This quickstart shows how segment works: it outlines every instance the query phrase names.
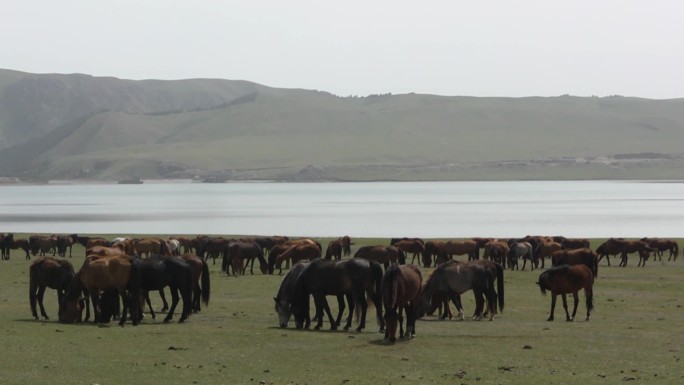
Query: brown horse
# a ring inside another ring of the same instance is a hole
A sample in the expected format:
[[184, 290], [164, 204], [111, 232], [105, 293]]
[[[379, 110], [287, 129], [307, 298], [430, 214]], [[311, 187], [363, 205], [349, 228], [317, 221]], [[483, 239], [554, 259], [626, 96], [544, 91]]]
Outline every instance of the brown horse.
[[669, 251], [669, 256], [668, 261], [672, 260], [676, 261], [678, 254], [678, 245], [676, 241], [670, 239], [650, 238], [643, 238], [639, 240], [645, 242], [651, 247], [657, 250], [657, 255], [654, 255], [654, 261], [656, 256], [658, 257], [659, 261], [663, 261], [661, 257], [664, 251]]
[[38, 256], [45, 256], [46, 254], [51, 252], [54, 257], [56, 252], [56, 248], [57, 236], [42, 236], [34, 235], [29, 237], [29, 244], [32, 256], [40, 255]]
[[443, 260], [449, 259], [453, 259], [453, 255], [467, 255], [469, 260], [475, 260], [477, 251], [478, 251], [477, 242], [468, 239], [468, 240], [459, 241], [457, 240], [451, 240], [447, 241], [444, 245], [439, 251], [440, 258]]
[[[413, 265], [392, 265], [386, 269], [382, 279], [381, 292], [382, 300], [385, 312], [384, 316], [386, 325], [385, 334], [385, 339], [393, 343], [396, 341], [397, 324], [399, 324], [399, 334], [400, 338], [408, 337], [415, 337], [415, 313], [414, 308], [419, 301], [422, 283], [422, 276], [419, 268]], [[406, 334], [404, 334], [402, 311], [406, 314]]]
[[551, 258], [552, 252], [558, 251], [562, 249], [561, 244], [550, 240], [552, 241], [546, 241], [539, 244], [536, 263], [541, 262], [541, 268], [545, 268], [545, 258]]
[[[616, 242], [611, 241], [607, 240], [597, 247], [596, 251], [599, 256], [599, 262], [605, 257], [609, 267], [610, 265], [610, 256], [612, 255], [616, 257], [621, 254], [621, 250], [620, 245]], [[624, 240], [623, 238], [619, 238], [620, 240]]]
[[352, 242], [350, 237], [346, 235], [340, 238], [341, 242], [342, 240], [343, 252], [344, 256], [348, 256], [351, 255], [351, 246]]
[[427, 268], [431, 267], [439, 253], [439, 250], [444, 246], [445, 242], [440, 240], [432, 240], [425, 242], [424, 246], [423, 261], [423, 266]]
[[484, 248], [484, 253], [483, 258], [487, 259], [488, 258], [493, 261], [500, 264], [504, 267], [506, 267], [507, 258], [510, 248], [507, 242], [500, 240], [495, 240], [487, 243]]
[[267, 274], [267, 263], [264, 257], [262, 249], [256, 242], [248, 242], [238, 241], [236, 242], [232, 242], [227, 245], [222, 260], [222, 271], [229, 273], [228, 266], [232, 267], [234, 276], [238, 274], [244, 275], [247, 265], [250, 265], [250, 274], [254, 274], [253, 269], [255, 260], [259, 260], [259, 267], [262, 274]]
[[[416, 317], [420, 318], [430, 310], [432, 301], [436, 294], [442, 294], [453, 301], [459, 310], [460, 315], [463, 320], [463, 314], [460, 305], [460, 295], [469, 290], [473, 290], [475, 297], [476, 306], [474, 319], [479, 320], [483, 317], [483, 311], [486, 303], [490, 320], [493, 320], [496, 310], [497, 293], [495, 292], [493, 278], [490, 270], [484, 266], [472, 263], [465, 263], [458, 261], [447, 261], [436, 268], [427, 280], [422, 289], [420, 304], [416, 308]], [[503, 304], [503, 290], [498, 294], [500, 304]]]
[[376, 246], [364, 246], [358, 249], [353, 258], [360, 258], [381, 263], [386, 268], [391, 264], [395, 264], [397, 263], [402, 264], [406, 263], [405, 256], [402, 250], [394, 246], [389, 246], [380, 245]]
[[99, 300], [101, 291], [116, 289], [124, 305], [122, 314], [119, 324], [123, 325], [126, 321], [128, 310], [130, 309], [133, 325], [137, 325], [139, 320], [141, 289], [141, 276], [139, 264], [134, 258], [127, 256], [92, 256], [87, 256], [81, 268], [74, 278], [60, 306], [60, 322], [67, 323], [80, 322], [82, 308], [79, 299], [82, 292], [87, 291], [92, 301], [95, 317], [95, 322], [103, 322]]
[[412, 259], [411, 263], [413, 264], [416, 258], [420, 258], [425, 253], [425, 249], [423, 241], [418, 239], [403, 239], [391, 244], [406, 254], [411, 253], [412, 255]]
[[72, 234], [68, 235], [58, 235], [56, 241], [56, 246], [57, 252], [60, 257], [66, 257], [66, 252], [68, 248], [69, 251], [69, 257], [72, 258], [72, 246], [76, 243], [78, 238], [77, 234]]
[[626, 267], [628, 259], [628, 254], [633, 253], [639, 253], [640, 261], [643, 260], [648, 259], [648, 253], [657, 251], [653, 248], [652, 248], [645, 242], [637, 240], [629, 240], [610, 238], [603, 244], [607, 249], [616, 250], [621, 254], [621, 261], [619, 266]]
[[41, 257], [32, 262], [29, 268], [29, 293], [31, 310], [35, 320], [39, 319], [36, 309], [36, 301], [40, 308], [41, 314], [45, 319], [49, 319], [43, 304], [43, 299], [45, 291], [48, 287], [57, 291], [58, 299], [58, 304], [61, 302], [75, 274], [72, 264], [66, 260], [49, 257]]
[[321, 257], [321, 251], [319, 247], [315, 244], [303, 243], [303, 244], [292, 246], [290, 247], [276, 258], [275, 261], [276, 266], [279, 267], [279, 274], [282, 274], [282, 262], [291, 260], [293, 264], [303, 260], [307, 260], [312, 261]]
[[11, 250], [22, 249], [25, 253], [25, 259], [30, 261], [30, 245], [28, 239], [14, 239], [14, 233], [9, 233], [5, 235], [0, 234], [0, 243], [2, 250], [2, 260], [9, 260]]
[[566, 249], [557, 251], [552, 254], [552, 266], [569, 265], [573, 265], [582, 264], [588, 267], [591, 271], [595, 279], [598, 277], [598, 254], [589, 248], [583, 248], [581, 249], [568, 250]]
[[[195, 313], [201, 311], [201, 303], [208, 307], [210, 296], [210, 278], [208, 265], [205, 260], [195, 255], [189, 254], [175, 256], [184, 260], [189, 264], [192, 271], [193, 292], [192, 295], [192, 311]], [[165, 297], [164, 291], [162, 288], [159, 292], [161, 299], [163, 303], [162, 312], [168, 310], [169, 307]]]
[[[589, 268], [582, 264], [577, 265], [563, 265], [554, 267], [540, 274], [539, 279], [537, 283], [540, 287], [541, 293], [545, 295], [547, 290], [551, 291], [552, 295], [551, 309], [548, 321], [554, 321], [554, 312], [557, 296], [562, 294], [563, 305], [566, 315], [566, 321], [572, 321], [575, 317], [579, 301], [578, 294], [579, 290], [584, 289], [586, 299], [587, 315], [586, 320], [588, 321], [590, 317], [590, 313], [593, 308], [593, 286], [594, 276]], [[566, 294], [573, 293], [574, 305], [573, 311], [571, 317], [568, 311]]]
[[590, 244], [589, 240], [582, 238], [565, 238], [560, 242], [562, 249], [566, 249], [570, 250], [573, 249], [590, 248]]
[[155, 254], [163, 256], [168, 256], [172, 255], [167, 243], [165, 240], [158, 238], [145, 238], [141, 239], [136, 239], [132, 241], [132, 245], [136, 255], [140, 256], [147, 255]]
[[342, 255], [344, 251], [344, 245], [342, 239], [339, 239], [330, 241], [328, 244], [325, 255], [325, 259], [334, 259], [338, 260], [342, 258]]

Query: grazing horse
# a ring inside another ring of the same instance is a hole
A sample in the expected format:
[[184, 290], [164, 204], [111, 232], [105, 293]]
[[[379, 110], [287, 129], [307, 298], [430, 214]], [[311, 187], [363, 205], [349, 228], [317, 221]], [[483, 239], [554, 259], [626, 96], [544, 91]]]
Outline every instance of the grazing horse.
[[[586, 299], [587, 315], [586, 320], [589, 321], [590, 313], [593, 308], [593, 286], [594, 276], [589, 268], [582, 264], [577, 265], [563, 265], [554, 267], [541, 273], [537, 283], [540, 287], [541, 293], [545, 295], [547, 290], [551, 291], [552, 295], [551, 309], [548, 321], [554, 321], [554, 312], [557, 296], [562, 294], [563, 305], [566, 315], [566, 321], [572, 321], [575, 317], [579, 301], [578, 294], [579, 290], [584, 289]], [[573, 311], [571, 317], [568, 311], [566, 294], [573, 293], [574, 305]]]
[[141, 257], [144, 255], [148, 256], [153, 254], [165, 256], [171, 255], [171, 252], [166, 241], [162, 239], [158, 238], [146, 238], [142, 239], [136, 239], [132, 241], [135, 254]]
[[[385, 334], [385, 339], [393, 343], [396, 341], [397, 324], [399, 324], [399, 334], [400, 338], [415, 336], [415, 314], [414, 307], [418, 304], [422, 285], [422, 276], [419, 268], [413, 265], [392, 265], [386, 269], [382, 279], [381, 290], [382, 303], [385, 311], [385, 321], [386, 325]], [[404, 333], [402, 310], [406, 315], [406, 336]]]
[[346, 235], [340, 238], [341, 242], [342, 240], [343, 252], [344, 256], [348, 256], [351, 255], [351, 246], [352, 242], [350, 237]]
[[506, 268], [507, 256], [510, 249], [507, 243], [499, 240], [495, 240], [487, 243], [484, 248], [484, 258], [488, 258], [493, 261], [500, 264]]
[[193, 276], [191, 267], [188, 262], [183, 259], [172, 256], [162, 256], [153, 254], [146, 258], [138, 261], [140, 272], [140, 288], [143, 292], [146, 301], [149, 307], [153, 319], [156, 319], [155, 314], [150, 302], [148, 292], [152, 290], [160, 290], [169, 285], [172, 297], [172, 304], [163, 322], [169, 322], [172, 318], [179, 301], [179, 293], [183, 301], [183, 306], [181, 316], [178, 322], [181, 323], [187, 319], [192, 311]]
[[32, 262], [29, 268], [29, 293], [31, 310], [35, 320], [39, 319], [36, 309], [36, 301], [40, 308], [41, 314], [45, 319], [49, 319], [43, 304], [43, 299], [45, 291], [48, 287], [57, 291], [58, 300], [58, 304], [61, 302], [75, 275], [74, 269], [71, 263], [66, 260], [49, 257], [40, 257]]
[[573, 265], [582, 264], [588, 267], [591, 271], [595, 279], [598, 278], [598, 254], [589, 248], [583, 248], [581, 249], [568, 250], [566, 249], [557, 251], [552, 254], [552, 266], [569, 265]]
[[44, 256], [51, 251], [54, 257], [56, 250], [56, 246], [57, 236], [39, 236], [35, 235], [29, 237], [29, 244], [32, 256], [40, 255], [38, 256]]
[[[676, 261], [678, 254], [678, 245], [676, 241], [670, 239], [650, 238], [643, 238], [639, 240], [645, 242], [646, 242], [650, 247], [657, 250], [657, 254], [659, 261], [663, 261], [661, 257], [664, 251], [669, 251], [669, 256], [668, 261], [672, 260]], [[655, 261], [655, 255], [654, 258]]]
[[558, 251], [562, 249], [561, 244], [553, 241], [546, 241], [539, 244], [537, 255], [537, 260], [536, 258], [535, 265], [537, 266], [539, 261], [541, 261], [541, 268], [545, 268], [545, 259], [550, 258], [553, 252]]
[[124, 305], [119, 324], [123, 325], [126, 321], [128, 310], [130, 309], [133, 325], [137, 325], [139, 320], [141, 276], [139, 262], [132, 257], [126, 256], [98, 256], [92, 255], [87, 257], [71, 284], [60, 306], [60, 322], [67, 323], [80, 322], [82, 308], [78, 297], [86, 290], [91, 298], [95, 315], [95, 322], [102, 322], [101, 306], [99, 302], [100, 292], [110, 289], [116, 289]]
[[423, 266], [427, 268], [431, 267], [434, 261], [435, 262], [434, 258], [438, 256], [440, 249], [444, 246], [445, 242], [440, 240], [432, 240], [425, 242], [424, 246], [423, 261]]
[[607, 250], [617, 250], [621, 256], [621, 261], [619, 266], [626, 267], [628, 258], [628, 254], [638, 252], [640, 257], [640, 264], [642, 260], [648, 259], [648, 253], [656, 251], [656, 249], [650, 247], [646, 242], [635, 240], [629, 240], [610, 238], [603, 244]]
[[478, 251], [477, 242], [468, 239], [463, 241], [451, 240], [447, 241], [444, 245], [439, 251], [439, 259], [443, 261], [447, 259], [453, 259], [453, 255], [467, 255], [469, 260], [475, 260], [477, 251]]
[[403, 239], [391, 244], [406, 254], [411, 253], [412, 255], [412, 259], [411, 263], [413, 264], [416, 258], [420, 258], [425, 253], [425, 249], [424, 244], [422, 240], [414, 239]]
[[404, 252], [396, 246], [392, 246], [377, 245], [379, 246], [364, 246], [358, 249], [353, 258], [360, 258], [381, 263], [386, 268], [391, 264], [397, 264], [395, 263], [403, 264], [406, 262]]
[[[459, 310], [460, 319], [463, 319], [463, 313], [460, 306], [460, 295], [469, 290], [473, 290], [475, 296], [476, 306], [474, 319], [481, 320], [485, 304], [487, 304], [487, 312], [490, 316], [490, 320], [493, 320], [496, 309], [497, 294], [494, 289], [494, 284], [491, 272], [488, 268], [478, 264], [455, 261], [447, 261], [435, 269], [423, 286], [420, 303], [416, 310], [416, 317], [419, 318], [428, 312], [431, 307], [431, 303], [435, 295], [442, 295], [452, 300]], [[503, 290], [498, 294], [500, 303], [503, 304]]]
[[[612, 255], [616, 257], [621, 254], [621, 250], [619, 246], [616, 242], [609, 241], [607, 240], [597, 247], [596, 251], [599, 256], [599, 261], [605, 257], [609, 267], [610, 265], [610, 256]], [[621, 240], [625, 239], [620, 238]]]
[[329, 241], [326, 251], [325, 255], [325, 259], [331, 259], [333, 258], [337, 260], [341, 259], [344, 251], [344, 245], [341, 238], [336, 240]]
[[315, 244], [304, 243], [297, 245], [291, 246], [286, 250], [277, 256], [274, 261], [275, 265], [279, 268], [279, 274], [282, 274], [282, 262], [291, 260], [293, 264], [303, 260], [307, 260], [312, 261], [321, 257], [321, 249]]
[[56, 245], [57, 252], [60, 257], [66, 257], [66, 252], [68, 248], [69, 251], [69, 257], [72, 258], [72, 246], [78, 241], [76, 241], [78, 237], [75, 233], [70, 235], [57, 235], [55, 247]]
[[308, 315], [309, 295], [313, 296], [316, 309], [316, 313], [314, 319], [318, 320], [315, 329], [320, 329], [323, 321], [323, 310], [327, 313], [332, 330], [336, 329], [336, 322], [333, 318], [326, 300], [325, 295], [344, 296], [350, 298], [349, 305], [349, 313], [344, 330], [347, 331], [351, 326], [354, 309], [357, 305], [361, 307], [361, 314], [357, 332], [362, 331], [365, 327], [368, 304], [367, 297], [375, 304], [378, 322], [381, 326], [380, 330], [384, 332], [384, 321], [382, 317], [382, 308], [380, 300], [380, 292], [383, 273], [382, 268], [379, 263], [358, 258], [346, 259], [348, 260], [333, 261], [322, 259], [317, 259], [311, 262], [304, 268], [296, 282], [292, 304], [292, 309], [297, 328], [302, 328]]
[[234, 275], [240, 274], [245, 275], [246, 266], [250, 264], [250, 273], [253, 275], [254, 260], [259, 259], [259, 267], [262, 274], [267, 274], [267, 262], [264, 257], [262, 249], [256, 242], [250, 242], [238, 241], [236, 242], [232, 242], [227, 245], [222, 260], [222, 271], [229, 273], [228, 268], [232, 267]]
[[590, 244], [589, 240], [582, 238], [565, 238], [560, 242], [562, 249], [573, 249], [590, 248]]
[[[528, 242], [518, 242], [514, 241], [509, 243], [509, 250], [508, 255], [509, 261], [521, 259], [523, 259], [523, 265], [522, 269], [524, 272], [528, 259], [530, 262], [531, 270], [534, 270], [534, 260], [533, 249], [532, 245]], [[509, 267], [512, 271], [513, 266], [509, 263]], [[517, 268], [517, 260], [515, 265]]]

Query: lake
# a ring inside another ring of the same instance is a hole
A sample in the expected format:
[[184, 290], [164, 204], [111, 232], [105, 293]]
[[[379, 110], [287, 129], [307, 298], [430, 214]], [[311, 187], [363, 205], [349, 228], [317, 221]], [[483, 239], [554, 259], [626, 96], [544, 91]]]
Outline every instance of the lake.
[[169, 234], [228, 234], [261, 235], [383, 237], [405, 236], [431, 238], [484, 236], [512, 237], [530, 234], [563, 235], [570, 237], [651, 236], [684, 238], [684, 182], [598, 181], [524, 181], [520, 182], [384, 182], [362, 183], [236, 183], [214, 184], [190, 183], [147, 183], [140, 185], [112, 185], [108, 184], [23, 186], [7, 185], [0, 188], [0, 232], [33, 233]]

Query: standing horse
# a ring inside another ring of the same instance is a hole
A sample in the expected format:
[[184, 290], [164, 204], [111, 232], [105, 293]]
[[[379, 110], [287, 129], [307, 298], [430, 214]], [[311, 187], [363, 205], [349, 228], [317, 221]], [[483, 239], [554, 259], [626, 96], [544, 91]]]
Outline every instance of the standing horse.
[[[462, 309], [459, 305], [461, 294], [469, 290], [473, 290], [475, 296], [476, 306], [474, 319], [482, 319], [485, 302], [487, 306], [487, 312], [490, 316], [490, 320], [493, 320], [496, 309], [497, 294], [494, 289], [493, 277], [490, 270], [483, 265], [453, 261], [447, 261], [435, 269], [423, 287], [420, 304], [416, 309], [416, 315], [418, 319], [430, 310], [432, 301], [435, 295], [442, 295], [452, 300], [459, 310], [460, 319], [464, 318]], [[503, 290], [498, 294], [500, 303], [503, 304]]]
[[342, 239], [335, 240], [329, 241], [326, 251], [325, 255], [325, 259], [334, 259], [338, 260], [342, 258], [342, 255], [344, 251], [344, 245]]
[[229, 265], [233, 270], [233, 275], [241, 274], [244, 275], [247, 265], [250, 265], [250, 274], [254, 274], [253, 269], [255, 260], [259, 260], [259, 267], [262, 274], [267, 274], [267, 262], [264, 257], [262, 248], [255, 242], [250, 242], [238, 241], [236, 242], [232, 242], [227, 245], [222, 260], [222, 271], [227, 272], [227, 274]]
[[342, 242], [344, 256], [348, 256], [351, 255], [351, 246], [352, 242], [350, 237], [346, 235], [340, 238]]
[[434, 258], [438, 256], [440, 249], [444, 246], [445, 242], [440, 240], [432, 240], [425, 242], [424, 246], [423, 261], [423, 266], [427, 268], [431, 267], [434, 261]]
[[321, 329], [324, 310], [327, 314], [333, 331], [337, 326], [325, 299], [325, 295], [346, 296], [352, 299], [349, 303], [349, 313], [344, 330], [347, 331], [351, 326], [354, 309], [356, 305], [361, 306], [361, 314], [359, 324], [356, 330], [359, 332], [365, 328], [366, 314], [368, 306], [367, 297], [375, 304], [378, 320], [381, 326], [381, 331], [385, 331], [380, 299], [381, 282], [383, 274], [381, 266], [377, 262], [357, 258], [335, 261], [316, 259], [304, 268], [296, 282], [292, 304], [292, 309], [297, 328], [302, 328], [308, 313], [309, 295], [313, 296], [316, 309], [316, 314], [314, 318], [318, 321], [314, 329]]
[[[650, 238], [641, 238], [640, 241], [646, 242], [650, 247], [657, 250], [657, 256], [660, 262], [662, 260], [661, 256], [664, 251], [669, 251], [669, 256], [668, 261], [672, 260], [676, 261], [678, 254], [678, 245], [676, 241], [670, 239]], [[654, 258], [655, 261], [655, 255]]]
[[278, 255], [275, 259], [274, 263], [280, 269], [279, 274], [282, 274], [282, 262], [291, 260], [293, 264], [299, 261], [306, 260], [312, 261], [321, 257], [321, 250], [317, 245], [304, 243], [302, 244], [291, 246], [286, 250]]
[[[383, 276], [381, 288], [382, 303], [384, 307], [386, 328], [385, 333], [385, 339], [393, 343], [396, 341], [396, 334], [397, 324], [399, 324], [400, 333], [399, 334], [400, 338], [415, 336], [415, 313], [414, 308], [419, 301], [422, 283], [422, 276], [420, 270], [415, 265], [393, 265], [387, 268]], [[406, 314], [406, 336], [404, 333], [402, 311]]]
[[595, 279], [598, 278], [598, 254], [589, 248], [583, 248], [581, 249], [569, 250], [565, 249], [557, 251], [552, 254], [552, 266], [569, 265], [573, 265], [582, 264], [588, 267], [591, 271]]
[[411, 263], [413, 264], [416, 258], [420, 258], [425, 254], [425, 249], [423, 241], [418, 239], [404, 239], [396, 242], [391, 245], [401, 250], [405, 254], [412, 253], [412, 259]]
[[451, 240], [447, 241], [441, 249], [440, 254], [438, 258], [444, 261], [447, 259], [453, 259], [453, 255], [467, 255], [469, 260], [473, 260], [477, 259], [476, 254], [478, 251], [477, 242], [468, 239], [468, 240], [459, 241], [457, 240]]
[[75, 275], [74, 269], [71, 263], [66, 260], [49, 257], [42, 257], [33, 261], [29, 268], [29, 293], [31, 310], [35, 320], [39, 319], [36, 309], [36, 301], [40, 308], [41, 314], [45, 319], [49, 319], [43, 304], [43, 299], [45, 291], [48, 287], [57, 291], [58, 300], [58, 304], [61, 302]]
[[[566, 315], [566, 321], [572, 321], [575, 317], [579, 301], [578, 294], [579, 290], [584, 289], [586, 299], [587, 315], [586, 320], [588, 321], [590, 317], [590, 313], [593, 308], [593, 285], [594, 277], [590, 269], [584, 265], [563, 265], [554, 267], [540, 274], [537, 284], [540, 286], [541, 293], [545, 295], [547, 290], [551, 291], [552, 295], [551, 309], [548, 321], [554, 321], [554, 312], [557, 296], [562, 294], [563, 305]], [[568, 311], [566, 294], [573, 293], [574, 305], [573, 311], [571, 317]]]
[[[528, 242], [521, 242], [513, 241], [509, 243], [509, 250], [508, 257], [510, 262], [514, 258], [518, 260], [522, 258], [524, 260], [522, 269], [524, 272], [528, 259], [530, 262], [531, 270], [534, 270], [534, 260], [533, 249], [532, 245]], [[512, 269], [512, 265], [508, 267]], [[516, 265], [517, 268], [517, 262]]]
[[155, 314], [150, 302], [148, 293], [152, 290], [160, 290], [169, 285], [172, 297], [172, 304], [163, 322], [169, 322], [172, 318], [177, 305], [179, 301], [179, 292], [183, 302], [182, 313], [178, 323], [184, 322], [189, 316], [192, 310], [192, 301], [193, 279], [192, 270], [189, 264], [185, 260], [171, 256], [150, 255], [148, 258], [139, 260], [139, 265], [141, 277], [140, 287], [143, 292], [153, 318], [156, 319]]
[[116, 289], [124, 304], [121, 318], [119, 324], [123, 325], [126, 321], [128, 310], [130, 309], [133, 325], [138, 325], [140, 306], [139, 301], [141, 293], [140, 288], [140, 268], [137, 260], [128, 256], [87, 256], [81, 268], [74, 278], [60, 306], [60, 312], [59, 316], [60, 322], [67, 323], [80, 322], [82, 306], [78, 298], [85, 289], [92, 300], [95, 316], [95, 322], [102, 322], [101, 307], [99, 302], [100, 292], [110, 289]]
[[390, 264], [397, 264], [395, 263], [404, 264], [405, 262], [405, 256], [402, 250], [394, 246], [388, 246], [381, 245], [377, 246], [364, 246], [358, 249], [353, 258], [360, 258], [381, 263], [382, 263], [386, 269]]

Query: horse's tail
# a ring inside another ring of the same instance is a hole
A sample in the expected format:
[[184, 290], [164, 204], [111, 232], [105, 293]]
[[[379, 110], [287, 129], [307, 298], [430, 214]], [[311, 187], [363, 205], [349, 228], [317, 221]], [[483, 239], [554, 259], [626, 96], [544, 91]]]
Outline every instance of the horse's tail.
[[265, 258], [264, 256], [264, 252], [262, 247], [255, 243], [254, 244], [257, 248], [257, 257], [259, 261], [260, 266], [260, 270], [265, 273], [266, 272], [267, 272], [268, 263]]
[[[37, 318], [36, 306], [37, 300], [37, 294], [36, 292], [38, 279], [36, 269], [35, 262], [30, 265], [29, 271], [30, 279], [29, 286], [29, 290], [30, 304], [33, 315]], [[62, 305], [60, 302], [59, 307], [60, 305], [60, 309]]]
[[376, 321], [380, 324], [381, 328], [384, 328], [384, 321], [382, 318], [382, 289], [383, 271], [380, 263], [373, 261], [369, 261], [373, 282], [374, 291], [373, 295], [369, 296], [371, 300], [374, 304], [376, 308]]
[[589, 311], [593, 310], [593, 289], [591, 285], [588, 287], [584, 289], [585, 293], [587, 310]]
[[202, 259], [201, 287], [201, 291], [202, 301], [206, 307], [208, 305], [210, 297], [210, 279], [209, 272], [208, 263]]
[[504, 308], [504, 270], [502, 265], [498, 264], [496, 265], [497, 275], [497, 291], [499, 310], [502, 312]]
[[[224, 252], [222, 258], [221, 272], [227, 273], [228, 265], [228, 258], [227, 253]], [[203, 258], [202, 259], [203, 261], [207, 261]]]
[[139, 259], [131, 258], [131, 265], [127, 288], [129, 295], [129, 309], [132, 321], [134, 325], [137, 325], [140, 319], [142, 318], [140, 313], [141, 307], [139, 303], [141, 296], [141, 279], [142, 276]]

